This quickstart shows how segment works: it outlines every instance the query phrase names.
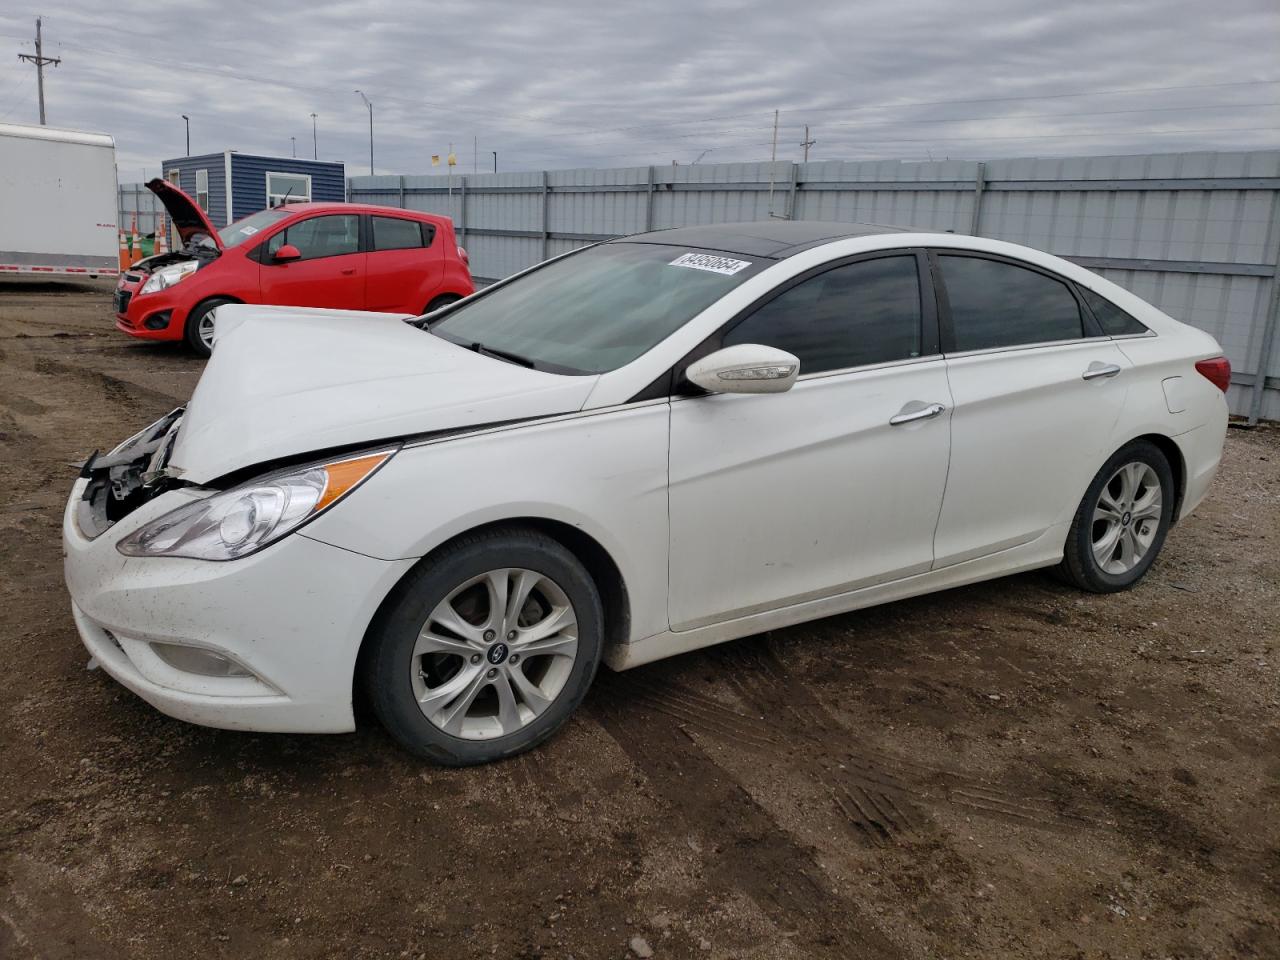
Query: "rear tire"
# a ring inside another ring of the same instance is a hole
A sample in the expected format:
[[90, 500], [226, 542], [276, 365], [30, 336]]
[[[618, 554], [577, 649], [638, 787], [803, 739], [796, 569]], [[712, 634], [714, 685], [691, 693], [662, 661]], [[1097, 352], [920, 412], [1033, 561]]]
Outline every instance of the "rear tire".
[[218, 306], [238, 302], [229, 298], [212, 298], [197, 305], [190, 313], [187, 318], [184, 331], [184, 338], [190, 349], [199, 356], [206, 358], [211, 355], [214, 330], [212, 313]]
[[1063, 560], [1056, 572], [1063, 580], [1090, 592], [1107, 593], [1129, 589], [1145, 575], [1161, 550], [1173, 517], [1176, 490], [1172, 470], [1164, 453], [1150, 441], [1138, 440], [1126, 445], [1110, 457], [1092, 481], [1075, 514], [1066, 541]]
[[603, 646], [604, 615], [597, 586], [577, 558], [558, 541], [529, 528], [499, 528], [460, 537], [415, 569], [398, 585], [372, 626], [359, 668], [369, 703], [389, 734], [411, 753], [447, 766], [465, 766], [489, 762], [527, 751], [552, 735], [581, 702], [597, 671]]
[[463, 298], [459, 295], [455, 294], [442, 294], [431, 301], [424, 310], [424, 315], [435, 311], [449, 305], [457, 302]]

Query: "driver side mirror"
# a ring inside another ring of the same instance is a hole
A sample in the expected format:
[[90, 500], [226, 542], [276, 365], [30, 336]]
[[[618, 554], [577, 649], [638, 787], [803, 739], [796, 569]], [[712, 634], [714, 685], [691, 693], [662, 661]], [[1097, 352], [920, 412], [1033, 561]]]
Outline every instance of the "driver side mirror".
[[286, 243], [279, 247], [272, 256], [273, 260], [278, 263], [294, 261], [301, 259], [301, 254], [298, 248], [291, 244]]
[[772, 347], [755, 344], [739, 344], [718, 350], [690, 365], [685, 373], [688, 380], [710, 393], [756, 394], [785, 392], [792, 387], [798, 374], [799, 360], [794, 355]]

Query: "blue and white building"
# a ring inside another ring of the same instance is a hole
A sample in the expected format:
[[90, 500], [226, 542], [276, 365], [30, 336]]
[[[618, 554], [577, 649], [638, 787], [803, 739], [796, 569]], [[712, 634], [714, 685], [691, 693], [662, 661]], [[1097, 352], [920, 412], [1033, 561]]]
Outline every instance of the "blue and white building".
[[287, 201], [342, 202], [345, 198], [345, 170], [343, 162], [260, 156], [228, 150], [218, 153], [170, 159], [163, 162], [162, 178], [177, 185], [198, 203], [216, 227], [222, 227], [245, 216]]

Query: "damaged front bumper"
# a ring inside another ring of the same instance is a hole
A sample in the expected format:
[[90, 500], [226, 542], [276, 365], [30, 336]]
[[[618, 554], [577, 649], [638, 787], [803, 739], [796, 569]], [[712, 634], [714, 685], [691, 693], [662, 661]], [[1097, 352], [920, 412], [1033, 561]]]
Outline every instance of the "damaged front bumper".
[[222, 728], [277, 732], [345, 732], [353, 729], [352, 684], [358, 647], [380, 601], [413, 562], [377, 560], [294, 534], [251, 556], [225, 562], [166, 557], [126, 557], [115, 548], [122, 538], [166, 513], [214, 491], [169, 478], [163, 469], [182, 415], [177, 411], [105, 456], [92, 458], [75, 484], [63, 517], [65, 572], [76, 627], [88, 652], [113, 678], [164, 713], [185, 721]]

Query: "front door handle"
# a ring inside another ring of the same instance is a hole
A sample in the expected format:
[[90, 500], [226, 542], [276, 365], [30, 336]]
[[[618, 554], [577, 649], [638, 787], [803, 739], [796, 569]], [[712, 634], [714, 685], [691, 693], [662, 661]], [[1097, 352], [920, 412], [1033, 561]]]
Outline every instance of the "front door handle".
[[342, 275], [353, 275], [357, 272], [355, 268], [349, 268], [347, 269], [342, 269], [341, 272]]
[[1122, 371], [1120, 365], [1103, 363], [1099, 361], [1091, 362], [1082, 375], [1082, 379], [1089, 380], [1114, 377]]
[[[922, 420], [935, 418], [945, 411], [946, 407], [940, 403], [931, 403], [909, 411], [904, 407], [902, 412], [894, 416], [889, 420], [889, 424], [895, 426]], [[908, 407], [913, 405], [908, 403]]]

